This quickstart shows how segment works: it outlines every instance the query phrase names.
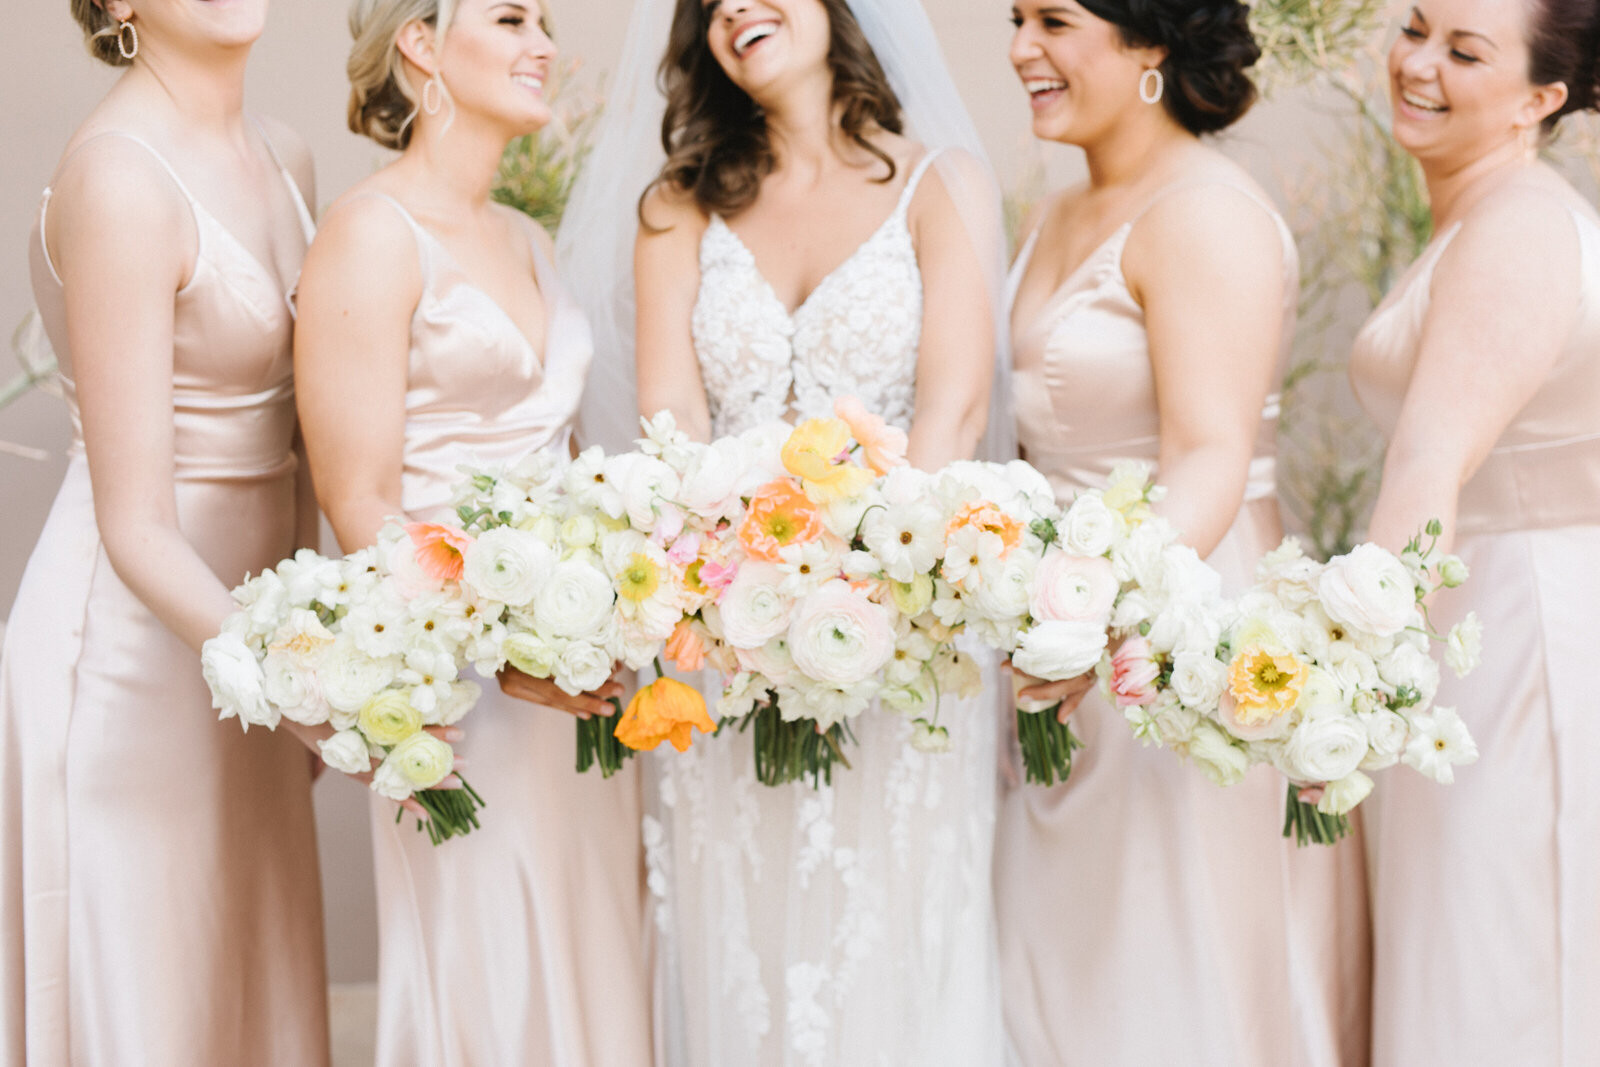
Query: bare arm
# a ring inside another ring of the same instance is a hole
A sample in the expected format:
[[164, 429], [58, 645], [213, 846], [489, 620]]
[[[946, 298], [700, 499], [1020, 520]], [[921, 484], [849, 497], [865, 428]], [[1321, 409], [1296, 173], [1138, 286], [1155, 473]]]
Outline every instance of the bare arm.
[[711, 426], [709, 408], [689, 325], [699, 288], [698, 246], [706, 223], [691, 200], [657, 188], [646, 201], [645, 216], [653, 225], [666, 227], [656, 232], [641, 224], [635, 247], [636, 329], [636, 368], [640, 414], [648, 416], [665, 409], [674, 413], [678, 427], [696, 441], [710, 441]]
[[1479, 468], [1515, 416], [1532, 398], [1560, 356], [1578, 304], [1580, 254], [1577, 237], [1566, 208], [1531, 190], [1520, 190], [1475, 208], [1436, 266], [1417, 360], [1385, 462], [1379, 496], [1369, 530], [1370, 540], [1397, 551], [1431, 519], [1439, 519], [1445, 527], [1441, 547], [1448, 552], [1455, 534], [1459, 490]]
[[224, 618], [234, 610], [225, 579], [215, 575], [179, 529], [174, 477], [173, 348], [175, 294], [188, 280], [198, 245], [191, 209], [170, 178], [144, 150], [117, 137], [85, 146], [56, 183], [48, 217], [48, 242], [63, 284], [72, 375], [76, 385], [100, 537], [115, 573], [161, 622], [195, 650], [219, 631]]
[[1124, 274], [1144, 310], [1159, 412], [1159, 478], [1169, 491], [1160, 509], [1201, 556], [1209, 555], [1231, 527], [1242, 504], [1265, 399], [1273, 383], [1281, 340], [1285, 287], [1282, 236], [1270, 216], [1241, 192], [1207, 186], [1165, 197], [1135, 227], [1124, 253]]
[[[932, 472], [951, 462], [971, 458], [986, 426], [995, 355], [994, 306], [984, 266], [989, 253], [998, 257], [999, 249], [984, 247], [983, 242], [998, 235], [972, 234], [945, 185], [942, 159], [934, 165], [915, 195], [911, 219], [924, 290], [924, 313], [917, 364], [914, 409], [907, 454], [910, 464]], [[976, 192], [990, 185], [973, 173], [977, 167], [968, 159], [951, 157], [949, 174], [964, 179], [963, 188]]]

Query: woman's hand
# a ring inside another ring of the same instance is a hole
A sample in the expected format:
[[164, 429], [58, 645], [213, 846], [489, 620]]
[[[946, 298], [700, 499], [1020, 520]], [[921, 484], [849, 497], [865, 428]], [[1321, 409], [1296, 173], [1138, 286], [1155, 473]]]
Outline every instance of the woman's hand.
[[[322, 763], [320, 742], [333, 736], [336, 731], [327, 723], [309, 726], [284, 720], [282, 726], [301, 741], [311, 751], [318, 763]], [[424, 731], [449, 744], [459, 743], [465, 736], [464, 731], [457, 727], [425, 727]], [[427, 812], [413, 797], [399, 803], [400, 807], [423, 819], [430, 818]], [[369, 787], [380, 761], [374, 759], [368, 772], [345, 775]], [[457, 774], [452, 774], [431, 788], [440, 789], [459, 789], [463, 786]], [[466, 768], [466, 758], [457, 755], [454, 760], [454, 769], [458, 772]]]
[[615, 714], [615, 708], [608, 701], [620, 698], [625, 690], [614, 676], [597, 690], [572, 696], [563, 691], [553, 681], [533, 677], [508, 665], [497, 676], [503, 692], [510, 696], [571, 714], [582, 720], [587, 720], [594, 716], [609, 717]]
[[1017, 687], [1016, 700], [1046, 706], [1059, 703], [1056, 715], [1058, 722], [1064, 724], [1096, 683], [1096, 676], [1092, 671], [1066, 680], [1050, 682], [1035, 678], [1011, 667]]

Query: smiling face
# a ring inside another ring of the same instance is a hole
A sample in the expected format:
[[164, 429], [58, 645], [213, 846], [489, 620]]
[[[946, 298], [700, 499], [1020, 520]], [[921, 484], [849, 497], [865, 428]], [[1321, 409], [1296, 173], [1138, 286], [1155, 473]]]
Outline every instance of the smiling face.
[[758, 101], [782, 91], [785, 85], [827, 73], [831, 39], [829, 15], [821, 0], [702, 0], [707, 46], [729, 80]]
[[539, 0], [461, 0], [447, 30], [438, 69], [451, 95], [456, 117], [481, 116], [505, 127], [508, 138], [534, 132], [549, 123], [552, 113], [544, 91], [557, 51], [546, 29]]
[[1421, 161], [1470, 160], [1509, 142], [1523, 142], [1545, 116], [1559, 108], [1566, 95], [1564, 85], [1536, 86], [1528, 79], [1529, 55], [1526, 39], [1530, 12], [1527, 0], [1421, 0], [1408, 11], [1388, 58], [1395, 140]]
[[1120, 29], [1070, 0], [1018, 0], [1011, 9], [1015, 28], [1010, 54], [1011, 62], [1029, 98], [1033, 113], [1032, 132], [1041, 139], [1082, 146], [1092, 144], [1128, 117], [1134, 108], [1151, 108], [1139, 99], [1139, 81], [1145, 70], [1159, 65], [1164, 54], [1158, 49], [1126, 47]]
[[174, 48], [187, 52], [202, 52], [220, 49], [248, 49], [260, 37], [265, 27], [269, 0], [109, 0], [104, 9], [117, 21], [132, 20], [140, 35], [140, 48]]

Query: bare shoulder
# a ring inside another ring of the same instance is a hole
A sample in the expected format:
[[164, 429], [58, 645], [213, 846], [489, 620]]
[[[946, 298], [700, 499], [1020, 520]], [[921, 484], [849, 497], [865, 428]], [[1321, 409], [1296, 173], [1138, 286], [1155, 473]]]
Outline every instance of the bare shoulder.
[[353, 284], [357, 278], [364, 287], [396, 286], [412, 292], [419, 291], [421, 283], [416, 236], [396, 206], [378, 195], [370, 177], [352, 188], [331, 204], [323, 217], [304, 264], [301, 297], [323, 284]]
[[302, 136], [286, 123], [270, 116], [258, 115], [257, 119], [278, 158], [294, 178], [312, 209], [316, 206], [311, 202], [314, 191], [314, 160], [311, 150]]
[[1161, 196], [1134, 224], [1128, 240], [1129, 251], [1136, 259], [1143, 250], [1157, 251], [1161, 255], [1182, 254], [1210, 262], [1262, 257], [1278, 262], [1283, 254], [1282, 218], [1263, 192], [1240, 171], [1240, 176], [1194, 184]]
[[658, 237], [670, 234], [676, 239], [683, 240], [691, 239], [697, 240], [710, 221], [696, 202], [692, 194], [668, 182], [661, 182], [652, 186], [645, 194], [640, 204], [639, 212], [641, 220], [640, 237]]
[[1579, 254], [1579, 240], [1574, 217], [1575, 210], [1587, 210], [1575, 192], [1553, 173], [1530, 172], [1503, 184], [1474, 203], [1460, 220], [1460, 230], [1440, 259], [1439, 271], [1463, 268], [1510, 273], [1534, 272], [1547, 277], [1576, 273]]
[[147, 250], [171, 247], [174, 228], [193, 224], [188, 202], [176, 180], [152, 152], [130, 138], [105, 132], [78, 141], [70, 150], [53, 182], [50, 216], [54, 232], [82, 227], [103, 234], [107, 248], [128, 243], [117, 238], [128, 238]]

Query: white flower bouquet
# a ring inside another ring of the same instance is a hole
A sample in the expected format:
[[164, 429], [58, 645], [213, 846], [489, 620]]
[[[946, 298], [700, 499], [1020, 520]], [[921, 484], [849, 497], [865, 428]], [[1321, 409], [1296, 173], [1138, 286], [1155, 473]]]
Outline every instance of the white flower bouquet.
[[454, 751], [426, 728], [454, 725], [481, 695], [478, 684], [458, 677], [466, 662], [482, 656], [491, 621], [477, 604], [460, 596], [448, 580], [434, 575], [430, 556], [448, 556], [426, 526], [390, 524], [376, 546], [334, 561], [306, 549], [232, 591], [240, 608], [202, 649], [202, 669], [221, 717], [274, 729], [282, 719], [310, 726], [330, 724], [336, 733], [319, 743], [324, 762], [343, 773], [372, 775], [371, 789], [397, 802], [413, 798], [429, 815], [418, 823], [436, 844], [474, 829], [483, 799], [462, 779], [459, 788], [439, 788], [453, 773]]
[[1437, 552], [1438, 523], [1430, 523], [1424, 537], [1414, 538], [1398, 557], [1370, 542], [1324, 564], [1306, 557], [1292, 537], [1259, 562], [1255, 586], [1177, 640], [1159, 623], [1122, 643], [1105, 676], [1106, 686], [1140, 737], [1183, 753], [1219, 785], [1236, 784], [1253, 764], [1271, 763], [1290, 781], [1284, 835], [1305, 843], [1332, 844], [1348, 833], [1348, 815], [1374, 788], [1369, 773], [1401, 762], [1445, 785], [1453, 780], [1453, 766], [1475, 761], [1477, 746], [1454, 709], [1433, 706], [1441, 669], [1429, 653], [1432, 640], [1445, 642], [1445, 663], [1461, 677], [1475, 666], [1481, 651], [1482, 627], [1471, 613], [1444, 638], [1432, 631], [1425, 600], [1439, 588], [1459, 586], [1468, 576], [1460, 559]]

